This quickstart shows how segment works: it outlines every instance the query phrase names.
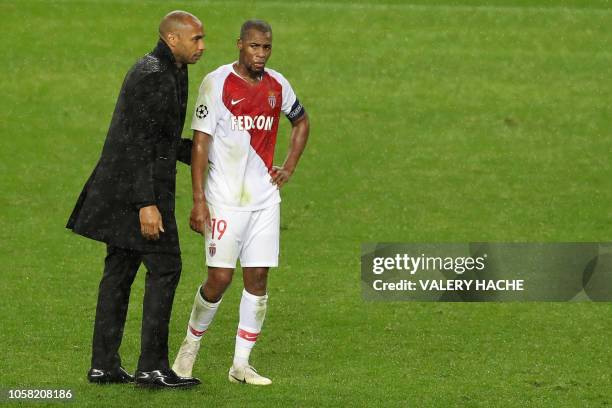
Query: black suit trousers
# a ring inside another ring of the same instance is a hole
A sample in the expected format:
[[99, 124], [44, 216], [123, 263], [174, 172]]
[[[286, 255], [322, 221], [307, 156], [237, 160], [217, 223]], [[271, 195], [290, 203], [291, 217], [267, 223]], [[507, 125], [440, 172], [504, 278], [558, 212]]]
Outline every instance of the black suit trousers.
[[113, 369], [121, 365], [119, 350], [122, 339], [132, 284], [141, 263], [144, 263], [147, 270], [146, 274], [141, 335], [141, 351], [137, 369], [143, 371], [164, 370], [169, 368], [168, 357], [168, 328], [175, 291], [180, 278], [181, 268], [181, 259], [179, 254], [163, 253], [145, 253], [108, 245], [104, 272], [99, 287], [92, 350], [92, 367], [100, 369]]

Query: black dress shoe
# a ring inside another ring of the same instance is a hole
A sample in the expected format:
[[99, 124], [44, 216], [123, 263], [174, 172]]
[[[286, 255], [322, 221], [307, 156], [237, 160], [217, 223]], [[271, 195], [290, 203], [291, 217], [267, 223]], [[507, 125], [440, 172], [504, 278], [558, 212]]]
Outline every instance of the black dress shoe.
[[102, 384], [121, 383], [129, 383], [134, 382], [134, 377], [127, 372], [123, 367], [118, 367], [117, 369], [109, 370], [105, 370], [93, 368], [90, 369], [87, 375], [89, 382], [94, 383]]
[[202, 383], [199, 379], [192, 377], [179, 377], [173, 370], [156, 370], [152, 371], [136, 371], [135, 378], [136, 385], [144, 387], [167, 388], [182, 388], [193, 387]]

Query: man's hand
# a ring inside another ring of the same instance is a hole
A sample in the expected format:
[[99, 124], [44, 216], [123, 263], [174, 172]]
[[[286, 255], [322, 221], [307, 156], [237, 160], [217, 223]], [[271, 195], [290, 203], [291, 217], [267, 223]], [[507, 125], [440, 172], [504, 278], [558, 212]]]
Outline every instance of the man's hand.
[[293, 172], [288, 170], [283, 167], [274, 166], [268, 171], [271, 178], [270, 182], [276, 185], [278, 189], [288, 182]]
[[155, 240], [159, 239], [160, 232], [165, 232], [162, 222], [162, 218], [157, 206], [153, 205], [149, 205], [151, 206], [144, 207], [139, 210], [139, 216], [141, 229], [141, 233], [145, 239], [150, 240]]
[[191, 210], [190, 219], [190, 226], [192, 230], [199, 233], [203, 235], [206, 225], [211, 230], [211, 224], [210, 213], [208, 207], [205, 202], [196, 202]]
[[284, 162], [282, 167], [274, 166], [268, 171], [271, 178], [270, 182], [276, 185], [278, 190], [279, 189], [288, 182], [295, 170], [299, 160], [306, 145], [309, 133], [309, 120], [307, 114], [304, 114], [303, 116], [292, 123], [291, 137], [290, 142], [288, 155]]

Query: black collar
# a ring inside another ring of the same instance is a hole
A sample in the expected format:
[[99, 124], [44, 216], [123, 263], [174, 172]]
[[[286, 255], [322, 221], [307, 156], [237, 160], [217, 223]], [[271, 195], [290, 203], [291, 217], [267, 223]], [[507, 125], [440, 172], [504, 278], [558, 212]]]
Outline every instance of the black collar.
[[155, 48], [152, 52], [153, 55], [157, 57], [162, 61], [170, 65], [175, 66], [176, 60], [172, 52], [167, 44], [160, 38]]

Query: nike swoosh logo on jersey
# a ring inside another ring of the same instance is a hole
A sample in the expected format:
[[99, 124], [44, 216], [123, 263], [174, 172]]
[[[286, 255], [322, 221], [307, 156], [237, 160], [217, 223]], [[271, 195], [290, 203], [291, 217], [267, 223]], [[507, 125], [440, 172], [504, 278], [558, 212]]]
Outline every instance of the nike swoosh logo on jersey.
[[231, 103], [232, 107], [233, 106], [237, 104], [243, 100], [247, 98], [243, 98], [238, 100], [233, 100], [232, 98]]

